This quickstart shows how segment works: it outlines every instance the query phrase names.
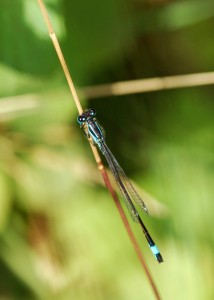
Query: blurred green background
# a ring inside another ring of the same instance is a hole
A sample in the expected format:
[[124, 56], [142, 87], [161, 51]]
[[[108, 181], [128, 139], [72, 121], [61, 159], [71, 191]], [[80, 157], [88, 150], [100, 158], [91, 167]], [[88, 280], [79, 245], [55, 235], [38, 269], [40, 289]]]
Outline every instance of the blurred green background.
[[[87, 99], [82, 91], [82, 87], [125, 80], [212, 71], [214, 70], [214, 1], [126, 0], [91, 1], [75, 0], [46, 0], [47, 7], [84, 107], [94, 107], [97, 111], [99, 120], [105, 129], [107, 142], [130, 178], [134, 180], [148, 205], [152, 217], [142, 216], [163, 255], [165, 262], [159, 266], [151, 254], [144, 238], [137, 225], [132, 226], [163, 299], [214, 300], [213, 277], [214, 264], [213, 259], [214, 233], [213, 211], [214, 177], [214, 93], [213, 86], [197, 87], [124, 96]], [[133, 249], [110, 195], [104, 187], [88, 144], [76, 122], [77, 112], [43, 20], [36, 0], [0, 0], [0, 195], [0, 300], [17, 299], [63, 299], [124, 300], [155, 299], [143, 270]]]

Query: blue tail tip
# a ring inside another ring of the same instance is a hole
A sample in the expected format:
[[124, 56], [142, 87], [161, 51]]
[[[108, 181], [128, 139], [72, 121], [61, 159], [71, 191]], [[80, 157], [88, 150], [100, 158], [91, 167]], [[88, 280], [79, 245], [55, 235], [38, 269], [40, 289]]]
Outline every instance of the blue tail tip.
[[159, 263], [163, 262], [163, 260], [162, 255], [161, 255], [159, 250], [155, 244], [151, 246], [150, 247], [150, 248], [152, 252], [156, 258]]

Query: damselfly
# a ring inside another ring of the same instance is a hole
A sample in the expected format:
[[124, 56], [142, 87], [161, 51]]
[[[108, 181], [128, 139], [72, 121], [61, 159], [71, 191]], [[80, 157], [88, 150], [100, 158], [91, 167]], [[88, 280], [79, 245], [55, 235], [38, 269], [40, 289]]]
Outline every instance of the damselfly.
[[135, 222], [139, 223], [148, 243], [151, 250], [154, 255], [159, 263], [163, 262], [163, 259], [156, 245], [151, 237], [138, 212], [134, 204], [135, 203], [147, 213], [149, 212], [144, 202], [139, 195], [128, 178], [123, 170], [110, 150], [107, 145], [105, 141], [105, 136], [101, 126], [100, 126], [95, 117], [96, 113], [94, 109], [88, 109], [79, 116], [78, 116], [77, 120], [81, 127], [86, 131], [87, 137], [92, 139], [93, 143], [97, 145], [102, 153], [105, 157], [117, 183], [129, 212], [132, 218]]

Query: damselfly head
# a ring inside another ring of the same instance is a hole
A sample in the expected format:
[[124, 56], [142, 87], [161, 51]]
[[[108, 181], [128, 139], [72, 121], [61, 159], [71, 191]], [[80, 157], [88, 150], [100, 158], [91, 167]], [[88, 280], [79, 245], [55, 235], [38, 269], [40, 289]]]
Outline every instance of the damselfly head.
[[79, 116], [78, 116], [77, 120], [80, 125], [87, 121], [88, 120], [94, 118], [96, 114], [96, 111], [93, 109], [91, 108], [85, 111]]
[[77, 121], [80, 125], [84, 123], [86, 121], [86, 117], [82, 115], [81, 115], [77, 117]]

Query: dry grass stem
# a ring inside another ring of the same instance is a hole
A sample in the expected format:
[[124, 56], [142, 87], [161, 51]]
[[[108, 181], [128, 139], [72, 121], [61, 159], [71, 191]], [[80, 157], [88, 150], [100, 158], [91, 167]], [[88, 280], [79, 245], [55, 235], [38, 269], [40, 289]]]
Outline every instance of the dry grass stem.
[[37, 0], [39, 4], [41, 10], [45, 21], [48, 28], [49, 34], [52, 41], [62, 67], [70, 89], [72, 95], [79, 113], [80, 115], [83, 111], [82, 107], [81, 105], [75, 88], [69, 71], [60, 46], [58, 40], [54, 31], [51, 23], [46, 9], [44, 4], [42, 0]]
[[[116, 96], [129, 94], [142, 93], [154, 91], [188, 87], [195, 86], [211, 85], [214, 84], [214, 72], [209, 72], [205, 73], [200, 73], [185, 75], [181, 75], [147, 79], [134, 80], [130, 81], [118, 82], [110, 84], [97, 85], [88, 87], [84, 87], [79, 90], [88, 98], [95, 98], [111, 96]], [[1, 98], [0, 109], [1, 121], [4, 115], [8, 113], [12, 114], [19, 111], [26, 112], [29, 110], [33, 110], [39, 105], [38, 101], [34, 100], [37, 96], [30, 94], [26, 95], [12, 96], [14, 97]], [[72, 94], [76, 103], [79, 114], [83, 112], [80, 102], [70, 75], [62, 53], [58, 42], [55, 33], [52, 32], [53, 28], [50, 35], [64, 71]], [[48, 26], [49, 29], [53, 27]], [[37, 0], [40, 2], [42, 0]]]
[[[119, 200], [112, 186], [99, 154], [99, 153], [96, 147], [90, 143], [91, 148], [96, 162], [99, 170], [100, 171], [106, 186], [109, 191], [110, 192], [119, 212], [134, 248], [138, 256], [142, 266], [143, 267], [149, 281], [152, 289], [157, 300], [161, 299], [156, 286], [149, 270], [142, 255], [140, 248], [135, 238]], [[48, 16], [47, 11], [44, 4], [42, 0], [37, 0], [42, 12], [46, 23], [48, 28], [49, 33], [61, 64], [67, 80], [73, 97], [78, 110], [79, 114], [81, 114], [83, 110], [81, 105], [75, 88], [69, 72], [59, 44]]]
[[98, 98], [110, 96], [117, 96], [130, 94], [143, 93], [147, 92], [163, 90], [181, 88], [196, 86], [210, 85], [214, 84], [214, 72], [208, 72], [206, 73], [199, 73], [193, 74], [172, 76], [151, 78], [152, 79], [144, 79], [125, 81], [118, 82], [87, 87], [83, 88], [84, 95], [88, 98]]

